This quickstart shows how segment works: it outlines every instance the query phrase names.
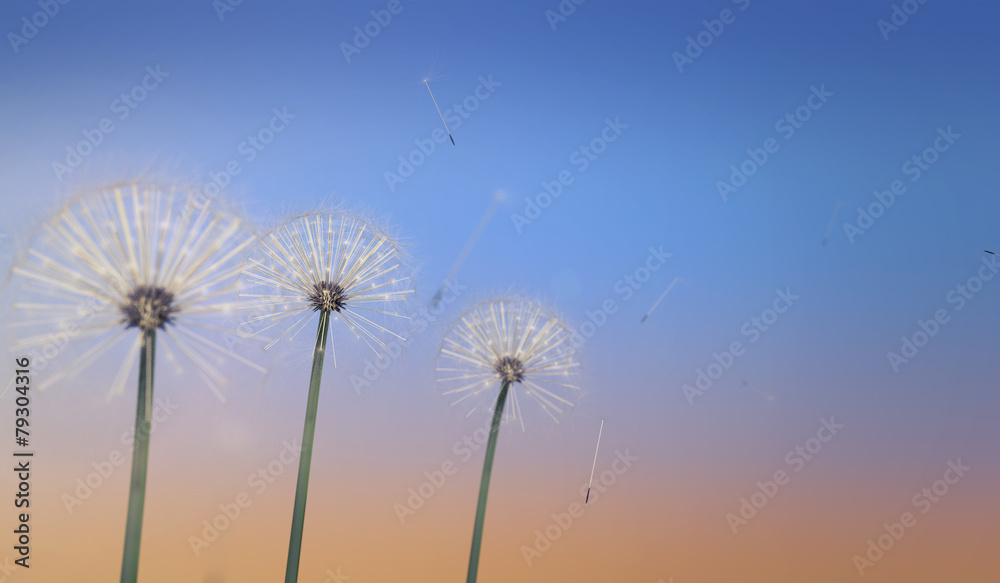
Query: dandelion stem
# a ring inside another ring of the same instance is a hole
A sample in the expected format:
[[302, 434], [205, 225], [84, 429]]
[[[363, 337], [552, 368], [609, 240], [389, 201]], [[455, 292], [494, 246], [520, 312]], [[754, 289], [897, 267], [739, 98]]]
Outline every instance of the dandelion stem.
[[290, 541], [285, 580], [286, 583], [295, 583], [297, 579], [303, 531], [305, 511], [318, 404], [321, 378], [330, 319], [330, 312], [321, 311], [314, 353], [303, 436], [295, 497]]
[[508, 392], [510, 381], [504, 381], [500, 391], [495, 409], [488, 443], [486, 451], [477, 507], [467, 579], [467, 583], [476, 583], [478, 567], [487, 497], [498, 435], [500, 428], [504, 405]]
[[134, 583], [137, 579], [142, 524], [146, 484], [152, 408], [155, 347], [155, 328], [143, 332], [138, 383], [138, 392], [131, 479], [121, 577], [121, 583]]

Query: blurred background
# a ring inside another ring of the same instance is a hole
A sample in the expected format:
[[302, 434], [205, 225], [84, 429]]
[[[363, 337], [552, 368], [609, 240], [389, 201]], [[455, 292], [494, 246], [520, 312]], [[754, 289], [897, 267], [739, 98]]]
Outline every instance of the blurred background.
[[[38, 226], [76, 192], [125, 179], [154, 176], [188, 182], [239, 209], [264, 230], [287, 215], [340, 205], [385, 220], [418, 260], [417, 301], [426, 307], [447, 277], [454, 284], [422, 330], [382, 370], [360, 355], [325, 373], [299, 581], [460, 581], [465, 574], [483, 454], [475, 433], [487, 422], [437, 395], [433, 364], [444, 333], [466, 307], [497, 294], [522, 293], [554, 305], [581, 334], [583, 373], [578, 405], [556, 424], [534, 408], [524, 434], [513, 424], [502, 431], [491, 488], [479, 580], [717, 583], [736, 581], [996, 581], [1000, 474], [997, 379], [1000, 267], [996, 196], [998, 51], [995, 4], [983, 1], [798, 3], [749, 0], [608, 3], [599, 1], [262, 3], [216, 0], [131, 3], [38, 1], [4, 2], [0, 15], [6, 46], [0, 48], [0, 266], [4, 275], [2, 319], [17, 319], [11, 305], [21, 292], [10, 269], [32, 243]], [[161, 413], [152, 440], [140, 573], [143, 582], [279, 580], [285, 564], [297, 462], [285, 463], [301, 434], [308, 380], [309, 345], [269, 354], [235, 336], [219, 337], [239, 355], [268, 364], [265, 376], [233, 360], [223, 406], [192, 372], [161, 371], [156, 387]], [[135, 392], [104, 401], [125, 350], [108, 354], [76, 378], [33, 395], [32, 568], [15, 567], [14, 535], [6, 535], [2, 576], [27, 581], [109, 581], [119, 576], [124, 531]], [[582, 505], [601, 420], [605, 422], [591, 503]], [[61, 348], [36, 380], [65, 364], [84, 346]], [[0, 425], [13, 432], [14, 404], [10, 392], [0, 402]], [[16, 475], [0, 476], [0, 497], [14, 498]], [[9, 506], [0, 518], [13, 531], [17, 510]], [[456, 143], [447, 138], [428, 85]], [[14, 352], [0, 370], [11, 378]]]

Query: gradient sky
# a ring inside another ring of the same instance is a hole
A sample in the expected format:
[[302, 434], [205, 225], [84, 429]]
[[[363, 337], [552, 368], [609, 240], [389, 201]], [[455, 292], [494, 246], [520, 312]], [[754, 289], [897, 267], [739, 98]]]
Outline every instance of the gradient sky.
[[[555, 427], [538, 410], [528, 432], [503, 431], [491, 491], [479, 581], [606, 581], [701, 583], [733, 581], [853, 581], [860, 577], [851, 558], [913, 506], [912, 496], [941, 477], [952, 459], [974, 467], [863, 578], [875, 581], [982, 581], [997, 568], [987, 553], [1000, 543], [995, 492], [1000, 482], [997, 376], [1000, 279], [989, 281], [961, 305], [948, 294], [978, 274], [988, 248], [1000, 252], [996, 187], [1000, 45], [994, 26], [1000, 10], [989, 1], [928, 1], [885, 38], [877, 22], [892, 19], [892, 2], [584, 2], [553, 27], [545, 13], [560, 3], [400, 1], [398, 13], [348, 63], [343, 47], [390, 2], [240, 4], [219, 15], [216, 1], [67, 3], [24, 43], [13, 39], [40, 8], [37, 2], [6, 2], [0, 9], [0, 202], [0, 266], [5, 274], [30, 242], [33, 228], [78, 190], [151, 174], [206, 185], [234, 160], [240, 166], [222, 194], [264, 228], [288, 214], [340, 204], [388, 222], [418, 260], [417, 300], [428, 303], [498, 190], [507, 196], [458, 274], [463, 294], [360, 396], [349, 385], [365, 362], [345, 362], [325, 375], [300, 581], [322, 581], [338, 568], [354, 582], [459, 580], [464, 575], [482, 457], [476, 455], [403, 525], [393, 510], [480, 425], [436, 396], [433, 359], [449, 322], [477, 300], [513, 290], [553, 304], [576, 327], [609, 302], [615, 308], [584, 347], [581, 403]], [[178, 405], [153, 441], [140, 578], [145, 581], [265, 581], [283, 572], [294, 478], [285, 472], [210, 549], [195, 557], [186, 539], [247, 485], [246, 478], [301, 434], [310, 354], [264, 355], [251, 345], [236, 350], [273, 366], [266, 379], [234, 363], [225, 407], [206, 390], [165, 373], [156, 389]], [[38, 455], [35, 565], [16, 579], [108, 581], [118, 574], [128, 482], [124, 465], [78, 511], [67, 513], [61, 498], [113, 451], [132, 422], [134, 393], [105, 404], [103, 388], [117, 370], [113, 354], [76, 380], [36, 396]], [[587, 480], [600, 419], [606, 419], [598, 473], [627, 449], [640, 460], [537, 560], [527, 565], [520, 550], [574, 501]], [[785, 457], [832, 416], [845, 427], [735, 537], [725, 519], [778, 470], [794, 470]], [[443, 126], [422, 80], [427, 78], [443, 111], [465, 101], [479, 106], [451, 128], [457, 146], [441, 143], [402, 181], [391, 186], [385, 177]], [[736, 340], [747, 349], [692, 405], [681, 390]], [[887, 357], [940, 309], [951, 318], [911, 361], [894, 370]], [[716, 186], [770, 138], [779, 148], [725, 201]], [[865, 232], [850, 239], [845, 230], [897, 179], [906, 189]], [[516, 215], [562, 172], [574, 181], [519, 233]], [[742, 327], [771, 306], [780, 288], [800, 297], [752, 344]], [[114, 126], [79, 166], [60, 174], [53, 167], [106, 117]], [[680, 72], [674, 58], [726, 8], [735, 18]], [[600, 136], [610, 118], [627, 126], [583, 171], [575, 152]], [[275, 109], [295, 117], [251, 160], [245, 141], [269, 125]], [[831, 94], [792, 135], [775, 123], [807, 103], [815, 87]], [[652, 247], [673, 255], [629, 295], [619, 282], [644, 265]], [[148, 68], [167, 74], [123, 120], [120, 98], [142, 82]], [[917, 177], [907, 163], [950, 129], [958, 138]], [[676, 277], [679, 282], [643, 324], [639, 321]], [[483, 77], [496, 84], [486, 100], [473, 97]], [[3, 288], [5, 322], [18, 286]], [[6, 399], [0, 426], [11, 427], [14, 405]]]

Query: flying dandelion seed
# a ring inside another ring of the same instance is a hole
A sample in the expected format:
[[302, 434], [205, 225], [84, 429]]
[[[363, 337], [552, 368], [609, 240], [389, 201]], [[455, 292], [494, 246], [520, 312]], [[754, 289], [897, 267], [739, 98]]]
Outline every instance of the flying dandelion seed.
[[392, 306], [398, 306], [412, 296], [411, 278], [395, 242], [370, 224], [350, 215], [322, 213], [294, 219], [279, 227], [260, 241], [243, 270], [243, 288], [240, 293], [241, 324], [253, 330], [247, 336], [256, 337], [273, 333], [265, 348], [270, 348], [283, 338], [291, 339], [319, 313], [294, 506], [285, 582], [297, 582], [307, 493], [322, 371], [331, 320], [340, 320], [357, 340], [363, 341], [381, 359], [388, 342], [406, 339], [402, 335], [409, 327], [409, 310], [393, 311]]
[[43, 227], [41, 238], [13, 270], [24, 282], [31, 301], [15, 303], [30, 319], [13, 324], [14, 328], [36, 329], [16, 342], [17, 351], [46, 345], [55, 334], [93, 344], [65, 368], [47, 377], [39, 386], [40, 390], [73, 375], [128, 337], [127, 354], [108, 395], [123, 393], [126, 380], [138, 359], [139, 367], [135, 436], [121, 581], [134, 582], [137, 577], [153, 397], [154, 365], [157, 334], [167, 341], [160, 344], [166, 357], [178, 367], [177, 351], [193, 362], [208, 386], [223, 400], [220, 388], [227, 381], [217, 366], [226, 355], [261, 370], [265, 370], [223, 348], [192, 328], [219, 331], [223, 328], [204, 319], [231, 313], [232, 304], [228, 300], [240, 268], [237, 256], [255, 240], [243, 221], [208, 201], [199, 205], [190, 190], [132, 183], [107, 188], [69, 203]]
[[454, 140], [451, 134], [444, 117], [439, 107], [429, 86], [428, 80], [424, 78], [424, 82], [431, 96], [435, 106], [444, 125], [450, 139], [453, 145], [456, 145]]
[[455, 261], [449, 270], [442, 284], [433, 297], [429, 307], [432, 309], [436, 308], [447, 288], [449, 284], [453, 282], [459, 271], [482, 235], [500, 205], [506, 198], [506, 194], [501, 190], [497, 190], [491, 200], [490, 204], [471, 235], [470, 235]]
[[573, 406], [572, 402], [559, 394], [579, 387], [569, 382], [579, 366], [569, 342], [568, 327], [546, 310], [532, 303], [520, 300], [498, 300], [482, 304], [466, 313], [444, 342], [441, 349], [437, 371], [443, 395], [455, 397], [453, 404], [465, 403], [468, 399], [475, 402], [468, 415], [485, 406], [493, 408], [492, 424], [484, 463], [466, 583], [476, 582], [486, 502], [496, 445], [508, 392], [512, 397], [512, 405], [507, 416], [519, 419], [523, 431], [524, 427], [520, 401], [530, 397], [557, 423], [555, 414]]
[[679, 278], [680, 277], [676, 277], [668, 286], [665, 290], [643, 316], [640, 320], [640, 324], [645, 322], [652, 313], [661, 302], [672, 289], [676, 283], [684, 281]]
[[826, 232], [822, 241], [822, 246], [826, 246], [833, 228], [835, 219], [842, 203], [838, 201], [833, 213], [830, 219]]
[[742, 384], [746, 387], [751, 388], [763, 396], [768, 401], [774, 401], [774, 396], [767, 393], [755, 385], [743, 379]]
[[596, 469], [596, 463], [598, 455], [600, 442], [603, 431], [604, 419], [602, 419], [596, 448], [595, 449], [595, 454], [593, 464], [585, 500], [585, 504], [589, 503], [589, 495], [591, 491], [593, 477]]

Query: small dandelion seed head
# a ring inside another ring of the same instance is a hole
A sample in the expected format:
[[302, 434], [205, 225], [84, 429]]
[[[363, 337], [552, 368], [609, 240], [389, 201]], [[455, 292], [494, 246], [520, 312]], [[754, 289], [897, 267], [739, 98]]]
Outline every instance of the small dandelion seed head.
[[522, 419], [520, 401], [526, 398], [535, 402], [544, 412], [557, 421], [556, 416], [575, 404], [566, 396], [567, 390], [578, 390], [569, 377], [576, 372], [579, 365], [570, 342], [570, 329], [548, 310], [531, 302], [517, 299], [500, 299], [480, 304], [467, 312], [445, 338], [438, 361], [438, 382], [443, 394], [453, 398], [453, 404], [468, 403], [473, 405], [469, 414], [484, 406], [489, 409], [497, 402], [499, 386], [507, 383], [511, 399], [510, 407], [505, 409], [507, 418]]
[[[366, 346], [382, 358], [393, 343], [402, 342], [409, 329], [410, 311], [405, 308], [413, 292], [410, 271], [395, 241], [376, 226], [352, 214], [319, 212], [291, 219], [278, 226], [255, 246], [241, 275], [241, 287], [238, 305], [241, 327], [249, 337], [264, 341], [267, 350], [283, 339], [294, 341], [298, 333], [306, 327], [316, 311], [333, 316], [343, 329], [357, 345]], [[336, 366], [336, 349], [332, 352]]]
[[173, 316], [177, 311], [174, 301], [174, 295], [162, 287], [145, 285], [139, 285], [127, 295], [127, 301], [120, 306], [126, 327], [137, 327], [143, 331], [148, 331], [158, 329], [165, 329], [166, 325], [172, 322]]

